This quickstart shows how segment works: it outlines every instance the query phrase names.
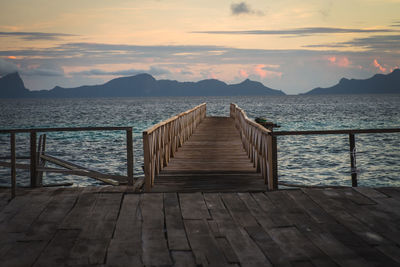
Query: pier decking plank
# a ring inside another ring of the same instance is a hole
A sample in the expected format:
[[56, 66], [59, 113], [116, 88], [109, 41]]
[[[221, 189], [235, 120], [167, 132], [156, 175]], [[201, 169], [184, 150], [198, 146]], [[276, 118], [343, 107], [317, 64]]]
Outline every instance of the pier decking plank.
[[[213, 193], [132, 193], [128, 187], [120, 186], [111, 190], [107, 187], [58, 189], [49, 188], [33, 189], [19, 189], [17, 196], [6, 205], [0, 213], [1, 222], [0, 261], [3, 266], [56, 266], [65, 264], [72, 266], [231, 266], [400, 266], [399, 216], [390, 216], [398, 213], [397, 208], [400, 202], [394, 189], [309, 189], [283, 190], [271, 192]], [[382, 199], [391, 199], [396, 205], [383, 209]], [[0, 188], [0, 193], [9, 192]], [[22, 228], [22, 221], [28, 224]], [[26, 209], [34, 207], [32, 211]]]
[[178, 150], [168, 164], [155, 179], [155, 183], [152, 192], [206, 192], [231, 191], [235, 192], [262, 191], [266, 191], [266, 186], [260, 174], [256, 172], [254, 165], [250, 161], [243, 147], [239, 133], [235, 127], [233, 119], [226, 117], [206, 117], [195, 130], [191, 137]]

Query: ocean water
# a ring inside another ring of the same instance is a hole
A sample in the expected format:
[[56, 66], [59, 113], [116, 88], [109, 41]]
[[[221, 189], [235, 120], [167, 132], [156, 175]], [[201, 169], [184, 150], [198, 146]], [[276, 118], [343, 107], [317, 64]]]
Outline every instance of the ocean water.
[[[230, 97], [184, 97], [162, 98], [107, 98], [85, 99], [0, 99], [0, 128], [63, 127], [108, 126], [133, 126], [134, 142], [134, 176], [143, 176], [142, 131], [158, 122], [207, 101], [207, 116], [229, 116], [229, 103], [236, 103], [245, 110], [250, 119], [261, 115], [282, 126], [276, 131], [304, 130], [387, 128], [400, 127], [400, 95], [308, 96], [294, 96]], [[278, 136], [278, 170], [279, 180], [292, 183], [312, 185], [351, 185], [351, 179], [348, 135], [318, 135], [313, 136]], [[124, 130], [113, 132], [77, 132], [47, 133], [47, 153], [92, 169], [115, 174], [126, 174], [126, 142]], [[362, 186], [400, 186], [400, 133], [388, 134], [356, 134], [358, 182]], [[86, 186], [100, 183], [90, 178], [47, 173], [44, 177], [44, 183], [72, 182], [74, 186]], [[25, 134], [17, 134], [17, 156], [29, 155], [29, 136]], [[9, 155], [9, 134], [0, 134], [0, 157]], [[17, 169], [17, 183], [26, 186], [29, 182], [29, 172]], [[0, 185], [9, 185], [10, 170], [0, 166]]]

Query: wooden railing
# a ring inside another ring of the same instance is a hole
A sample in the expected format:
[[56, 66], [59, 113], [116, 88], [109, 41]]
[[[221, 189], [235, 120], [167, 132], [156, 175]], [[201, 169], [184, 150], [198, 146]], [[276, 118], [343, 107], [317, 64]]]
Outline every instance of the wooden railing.
[[243, 146], [258, 173], [260, 171], [269, 190], [273, 190], [277, 189], [277, 172], [276, 149], [276, 139], [272, 132], [255, 122], [250, 120], [242, 109], [235, 104], [230, 104], [230, 117], [234, 119], [236, 128], [239, 130]]
[[145, 177], [145, 190], [149, 192], [154, 184], [154, 178], [168, 163], [171, 157], [173, 157], [178, 148], [188, 139], [199, 124], [206, 117], [206, 104], [204, 103], [191, 109], [157, 124], [143, 132], [144, 167]]
[[[400, 133], [400, 128], [387, 128], [385, 129], [353, 129], [331, 130], [322, 130], [300, 131], [281, 131], [273, 133], [274, 137], [278, 136], [297, 135], [340, 135], [344, 134], [349, 136], [349, 146], [350, 164], [352, 187], [357, 187], [358, 185], [357, 175], [356, 156], [356, 149], [355, 134], [362, 134], [385, 133]], [[308, 187], [303, 185], [296, 185], [287, 183], [280, 182], [278, 183], [285, 186]], [[314, 187], [327, 187], [325, 186], [311, 186]]]
[[[26, 169], [30, 170], [30, 187], [37, 187], [42, 186], [42, 172], [49, 172], [60, 173], [91, 177], [108, 183], [117, 185], [120, 182], [113, 182], [113, 180], [126, 182], [129, 184], [133, 184], [133, 146], [132, 127], [75, 127], [73, 128], [45, 128], [23, 129], [1, 129], [0, 134], [10, 134], [10, 157], [4, 157], [4, 159], [10, 159], [10, 162], [4, 162], [0, 161], [0, 166], [11, 168], [11, 192], [12, 198], [15, 197], [16, 185], [16, 169]], [[44, 154], [44, 151], [46, 139], [46, 135], [41, 135], [39, 139], [39, 143], [37, 143], [37, 133], [56, 132], [75, 132], [78, 131], [126, 131], [127, 157], [127, 176], [106, 174], [84, 168], [84, 167]], [[15, 138], [18, 133], [30, 133], [30, 157], [21, 157], [21, 159], [30, 159], [30, 164], [17, 164], [16, 149]], [[46, 168], [43, 163], [44, 161], [48, 161], [65, 168], [66, 169], [50, 168]]]

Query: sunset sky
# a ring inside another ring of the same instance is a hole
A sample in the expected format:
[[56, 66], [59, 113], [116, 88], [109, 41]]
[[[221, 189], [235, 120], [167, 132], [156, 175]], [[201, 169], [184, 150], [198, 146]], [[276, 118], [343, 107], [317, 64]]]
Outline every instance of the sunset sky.
[[269, 87], [282, 90], [288, 94], [297, 94], [319, 86], [324, 87], [335, 85], [341, 77], [363, 79], [378, 73], [388, 73], [400, 66], [400, 0], [282, 0], [278, 1], [252, 0], [241, 1], [155, 0], [140, 1], [134, 0], [71, 0], [67, 1], [49, 0], [0, 0], [0, 76], [17, 70], [30, 90], [50, 89], [57, 85], [64, 87], [71, 87], [87, 84], [100, 84], [113, 78], [146, 72], [158, 79], [170, 79], [182, 81], [195, 81], [214, 78], [230, 83], [238, 83], [247, 78], [258, 81]]

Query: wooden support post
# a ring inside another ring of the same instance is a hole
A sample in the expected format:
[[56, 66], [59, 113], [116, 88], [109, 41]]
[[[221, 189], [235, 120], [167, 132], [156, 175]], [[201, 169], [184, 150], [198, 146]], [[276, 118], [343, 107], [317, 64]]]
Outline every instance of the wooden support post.
[[352, 187], [357, 187], [358, 182], [357, 181], [356, 161], [356, 157], [355, 152], [356, 154], [355, 139], [355, 135], [352, 133], [349, 134], [350, 152], [351, 170], [352, 183]]
[[144, 163], [145, 183], [145, 191], [148, 192], [151, 190], [152, 184], [152, 179], [151, 175], [152, 171], [151, 168], [150, 155], [149, 138], [149, 134], [148, 136], [147, 132], [143, 132], [143, 145], [144, 159]]
[[31, 131], [30, 134], [30, 186], [33, 187], [37, 187], [42, 186], [38, 183], [37, 176], [37, 160], [36, 143], [36, 139], [37, 135], [36, 131]]
[[16, 149], [15, 134], [16, 133], [12, 132], [10, 137], [11, 155], [11, 198], [13, 199], [16, 195]]
[[133, 185], [133, 173], [134, 169], [133, 162], [133, 143], [132, 128], [127, 130], [126, 129], [127, 147], [127, 169], [128, 185]]
[[273, 171], [273, 181], [272, 188], [273, 190], [277, 190], [278, 188], [278, 164], [277, 145], [277, 138], [272, 132], [272, 157], [273, 167], [272, 165]]
[[[45, 149], [46, 135], [47, 134], [41, 134], [39, 137], [39, 141], [37, 151], [37, 168], [41, 168], [45, 167], [45, 160], [41, 158], [41, 155], [44, 154]], [[38, 184], [42, 185], [43, 184], [42, 179], [43, 181], [43, 171], [38, 171], [37, 174], [37, 180]]]

